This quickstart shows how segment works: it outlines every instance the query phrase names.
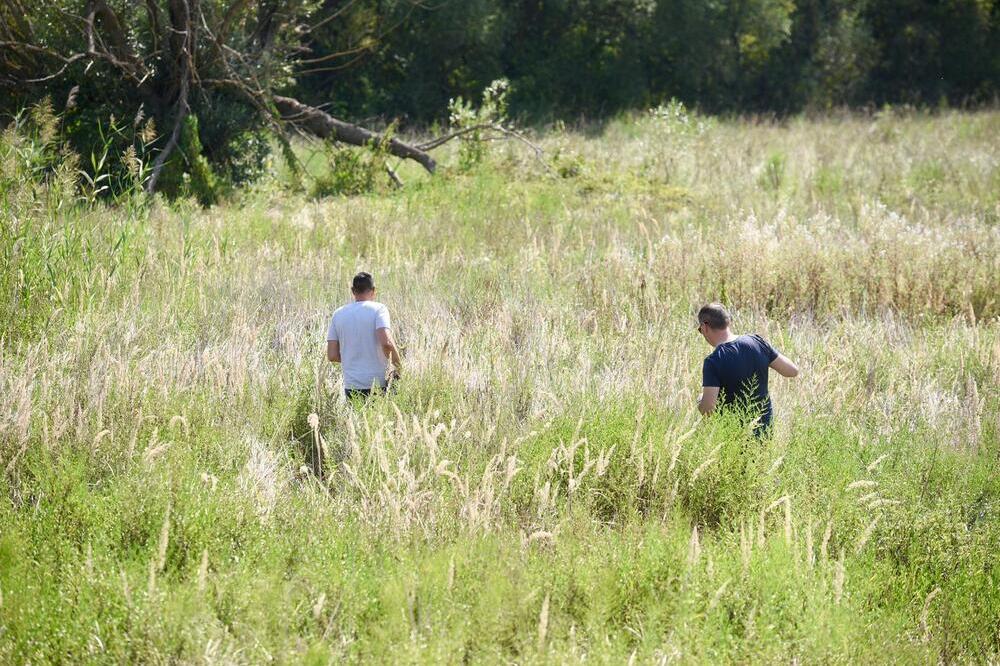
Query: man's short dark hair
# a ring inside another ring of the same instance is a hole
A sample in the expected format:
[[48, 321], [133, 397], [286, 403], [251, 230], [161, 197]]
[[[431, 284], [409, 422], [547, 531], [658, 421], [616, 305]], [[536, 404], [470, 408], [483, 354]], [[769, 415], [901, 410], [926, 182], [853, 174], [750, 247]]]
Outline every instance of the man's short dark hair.
[[721, 303], [711, 303], [702, 307], [698, 313], [698, 320], [700, 324], [707, 324], [712, 330], [720, 330], [728, 328], [732, 321], [729, 313]]
[[353, 277], [351, 290], [355, 294], [363, 294], [374, 289], [375, 288], [373, 278], [371, 274], [367, 272], [359, 272]]

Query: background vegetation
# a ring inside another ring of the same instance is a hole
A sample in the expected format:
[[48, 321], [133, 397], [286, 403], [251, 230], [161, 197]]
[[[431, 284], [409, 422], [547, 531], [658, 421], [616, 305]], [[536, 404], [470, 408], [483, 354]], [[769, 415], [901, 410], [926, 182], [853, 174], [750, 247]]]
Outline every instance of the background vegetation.
[[[400, 25], [371, 44], [365, 57], [349, 68], [301, 76], [297, 85], [310, 100], [332, 103], [341, 113], [385, 115], [419, 123], [435, 120], [451, 96], [474, 96], [491, 81], [505, 76], [513, 83], [512, 110], [515, 116], [541, 120], [607, 117], [623, 109], [648, 108], [673, 98], [710, 112], [789, 112], [846, 106], [896, 104], [961, 105], [991, 102], [1000, 91], [1000, 4], [991, 0], [746, 0], [695, 2], [684, 0], [476, 0], [435, 5], [433, 9], [416, 9], [404, 2], [358, 2], [354, 21], [366, 20], [373, 25]], [[316, 46], [320, 51], [359, 32], [356, 22], [331, 23]]]
[[[302, 175], [272, 163], [256, 184], [210, 210], [184, 195], [173, 202], [143, 196], [142, 137], [128, 137], [121, 187], [113, 206], [96, 193], [109, 176], [80, 175], [80, 158], [64, 143], [67, 124], [43, 107], [17, 117], [0, 139], [0, 662], [217, 663], [369, 661], [904, 662], [991, 661], [1000, 657], [1000, 396], [1000, 231], [1000, 114], [895, 112], [776, 123], [707, 119], [676, 103], [609, 122], [599, 134], [554, 129], [540, 138], [542, 158], [519, 142], [449, 145], [433, 178], [403, 163], [401, 191], [380, 182], [360, 197], [316, 199], [310, 183], [357, 182], [385, 156], [339, 159], [324, 145], [299, 145]], [[693, 407], [706, 346], [693, 330], [694, 307], [716, 297], [733, 305], [738, 330], [762, 332], [803, 368], [795, 383], [774, 382], [778, 429], [773, 439], [758, 443], [725, 419], [700, 420]], [[346, 297], [347, 276], [362, 268], [373, 271], [405, 347], [406, 373], [397, 395], [355, 412], [341, 403], [339, 374], [322, 358], [326, 318]]]
[[[450, 130], [453, 105], [479, 101], [480, 92], [499, 79], [509, 83], [507, 116], [524, 125], [605, 121], [622, 112], [655, 108], [675, 100], [706, 113], [778, 115], [862, 106], [869, 111], [891, 105], [971, 108], [994, 103], [1000, 90], [1000, 2], [993, 0], [573, 0], [471, 0], [425, 3], [414, 0], [149, 0], [143, 4], [118, 0], [55, 0], [43, 3], [1, 0], [0, 11], [0, 114], [5, 125], [19, 110], [48, 98], [62, 116], [65, 135], [78, 154], [102, 153], [112, 138], [108, 164], [118, 181], [126, 167], [116, 159], [142, 125], [154, 121], [150, 157], [166, 159], [161, 180], [157, 168], [150, 186], [171, 196], [194, 194], [206, 205], [262, 175], [273, 147], [290, 160], [286, 128], [307, 126], [297, 106], [291, 111], [278, 100], [286, 95], [350, 121], [411, 130], [440, 126]], [[105, 132], [112, 115], [120, 127], [135, 126], [135, 132]], [[85, 159], [83, 166], [93, 179], [99, 175]]]

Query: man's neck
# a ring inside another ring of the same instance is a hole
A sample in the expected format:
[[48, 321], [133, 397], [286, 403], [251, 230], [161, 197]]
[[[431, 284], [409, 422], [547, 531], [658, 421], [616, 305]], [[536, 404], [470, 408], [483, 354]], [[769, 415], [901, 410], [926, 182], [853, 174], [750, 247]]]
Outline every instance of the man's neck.
[[712, 336], [710, 340], [710, 344], [714, 348], [724, 343], [734, 340], [737, 336], [732, 333], [730, 329], [727, 328], [720, 331], [712, 331]]
[[355, 295], [354, 298], [355, 302], [361, 302], [370, 301], [374, 300], [374, 294], [365, 294], [363, 295]]

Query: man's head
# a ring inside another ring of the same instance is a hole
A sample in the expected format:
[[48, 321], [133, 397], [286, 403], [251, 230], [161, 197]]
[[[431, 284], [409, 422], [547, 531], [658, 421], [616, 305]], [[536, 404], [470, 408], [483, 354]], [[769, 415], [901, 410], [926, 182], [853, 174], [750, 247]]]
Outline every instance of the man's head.
[[731, 316], [724, 306], [719, 303], [711, 303], [702, 307], [698, 313], [698, 330], [712, 346], [716, 346], [719, 340], [728, 339]]
[[356, 300], [372, 300], [375, 296], [375, 288], [373, 279], [370, 273], [361, 271], [353, 277], [351, 289]]

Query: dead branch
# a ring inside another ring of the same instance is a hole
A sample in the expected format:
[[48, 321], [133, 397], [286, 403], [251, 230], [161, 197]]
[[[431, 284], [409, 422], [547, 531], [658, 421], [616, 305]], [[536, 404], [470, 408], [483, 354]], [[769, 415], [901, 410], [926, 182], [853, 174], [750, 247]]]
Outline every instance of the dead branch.
[[401, 158], [414, 160], [420, 164], [430, 173], [435, 173], [437, 163], [426, 151], [403, 142], [393, 137], [387, 137], [359, 126], [335, 118], [323, 111], [288, 97], [274, 96], [273, 99], [282, 121], [292, 123], [314, 136], [333, 139], [352, 145], [360, 146], [381, 145], [385, 146], [389, 153]]
[[544, 159], [544, 152], [542, 148], [528, 139], [522, 134], [498, 124], [479, 124], [457, 130], [419, 145], [419, 150], [429, 151], [439, 147], [455, 139], [475, 132], [490, 131], [496, 132], [506, 137], [515, 139], [530, 147], [533, 151], [536, 158], [549, 172], [553, 172], [552, 168]]

